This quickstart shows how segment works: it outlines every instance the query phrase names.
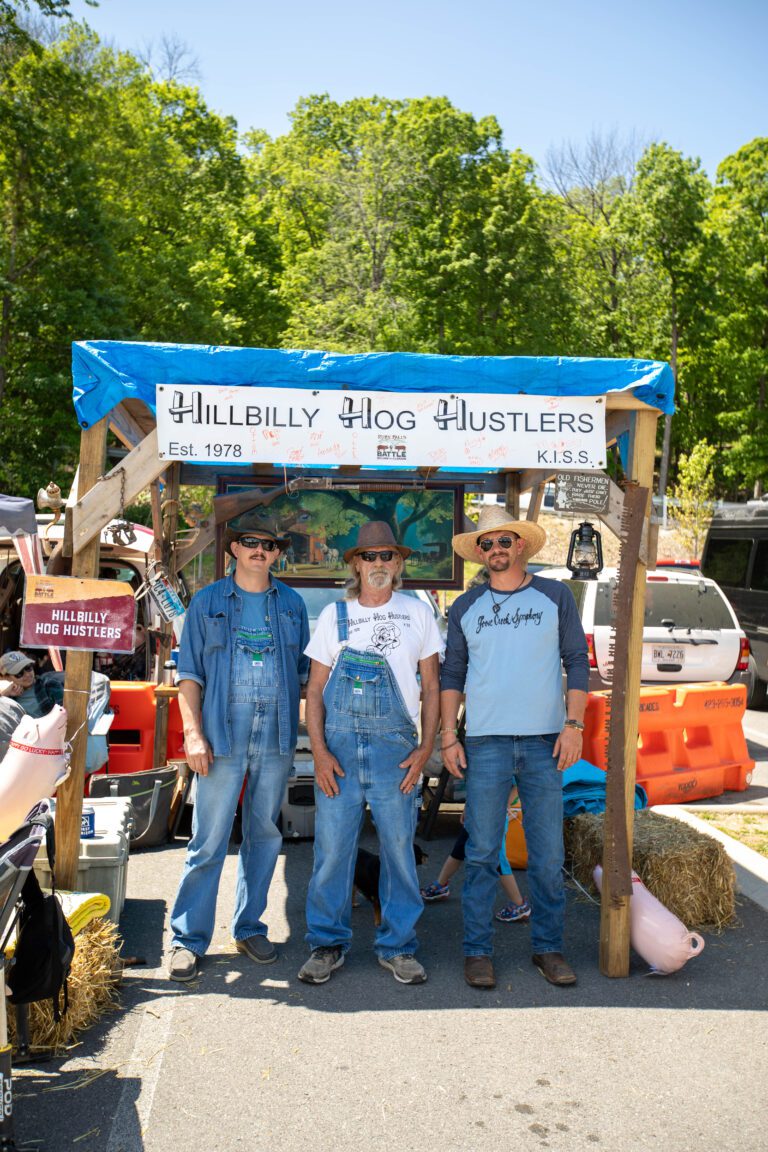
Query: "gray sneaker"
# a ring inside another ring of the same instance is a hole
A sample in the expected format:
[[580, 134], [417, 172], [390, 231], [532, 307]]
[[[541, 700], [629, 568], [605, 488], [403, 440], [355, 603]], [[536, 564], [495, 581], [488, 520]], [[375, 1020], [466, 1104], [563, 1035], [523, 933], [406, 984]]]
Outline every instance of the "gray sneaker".
[[197, 978], [198, 958], [191, 950], [181, 946], [176, 946], [171, 951], [168, 966], [168, 974], [170, 979], [180, 982], [188, 982]]
[[298, 973], [298, 978], [304, 982], [312, 984], [321, 984], [327, 982], [333, 972], [344, 964], [344, 954], [340, 946], [320, 947], [313, 950], [310, 956]]
[[405, 984], [422, 984], [428, 979], [425, 970], [412, 954], [401, 954], [388, 959], [379, 957], [379, 964], [391, 971], [398, 982]]
[[277, 952], [274, 946], [265, 935], [255, 935], [244, 939], [234, 941], [236, 949], [239, 953], [246, 955], [256, 963], [267, 964], [275, 962], [277, 958]]

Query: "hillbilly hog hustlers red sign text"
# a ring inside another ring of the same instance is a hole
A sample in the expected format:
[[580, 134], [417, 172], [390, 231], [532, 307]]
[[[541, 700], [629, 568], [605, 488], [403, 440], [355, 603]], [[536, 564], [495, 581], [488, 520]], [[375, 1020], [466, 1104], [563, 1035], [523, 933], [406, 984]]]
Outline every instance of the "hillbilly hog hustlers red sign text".
[[122, 581], [36, 576], [27, 576], [22, 620], [21, 647], [51, 647], [124, 653], [133, 651], [136, 605], [131, 587]]

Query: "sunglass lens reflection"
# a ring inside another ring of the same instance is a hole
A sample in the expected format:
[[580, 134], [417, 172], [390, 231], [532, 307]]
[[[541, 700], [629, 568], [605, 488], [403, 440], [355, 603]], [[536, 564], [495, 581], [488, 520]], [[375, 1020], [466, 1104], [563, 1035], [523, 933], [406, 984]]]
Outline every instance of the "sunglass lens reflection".
[[237, 542], [247, 548], [253, 549], [260, 547], [267, 553], [274, 551], [277, 547], [275, 540], [266, 539], [250, 536], [241, 536]]
[[513, 542], [513, 538], [509, 536], [502, 536], [495, 540], [485, 539], [479, 542], [480, 549], [485, 552], [490, 552], [494, 546], [498, 546], [506, 550], [512, 547]]

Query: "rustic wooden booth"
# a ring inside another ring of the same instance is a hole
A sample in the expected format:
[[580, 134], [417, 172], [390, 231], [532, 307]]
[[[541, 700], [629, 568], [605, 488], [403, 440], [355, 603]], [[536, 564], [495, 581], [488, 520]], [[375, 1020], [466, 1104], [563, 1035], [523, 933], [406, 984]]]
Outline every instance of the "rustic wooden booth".
[[[215, 538], [213, 517], [190, 543], [176, 542], [176, 506], [180, 483], [217, 484], [225, 474], [242, 481], [247, 474], [222, 462], [191, 463], [183, 456], [173, 460], [159, 448], [155, 389], [193, 387], [299, 389], [307, 399], [324, 391], [350, 393], [356, 402], [371, 394], [473, 396], [493, 394], [496, 401], [526, 397], [591, 397], [604, 406], [605, 432], [602, 459], [587, 466], [594, 473], [605, 469], [609, 451], [619, 448], [625, 477], [642, 491], [643, 521], [638, 556], [633, 564], [626, 665], [614, 667], [614, 694], [623, 693], [626, 720], [623, 733], [623, 803], [626, 839], [631, 857], [639, 695], [646, 568], [655, 559], [655, 530], [649, 514], [658, 416], [673, 411], [673, 380], [669, 365], [653, 361], [499, 357], [444, 357], [394, 353], [353, 355], [112, 342], [77, 342], [73, 347], [74, 404], [83, 433], [78, 477], [68, 504], [65, 549], [71, 556], [73, 577], [93, 578], [98, 572], [99, 532], [147, 487], [151, 488], [157, 554], [170, 571], [178, 571]], [[513, 449], [484, 453], [468, 467], [466, 460], [415, 461], [415, 466], [387, 461], [386, 483], [409, 485], [429, 475], [462, 485], [466, 491], [502, 495], [512, 518], [520, 518], [520, 493], [531, 492], [526, 518], [538, 520], [546, 484], [557, 474], [586, 470], [559, 456], [556, 439], [537, 466], [516, 465]], [[71, 777], [60, 791], [56, 817], [60, 884], [72, 887], [77, 872], [85, 758], [85, 704], [93, 653], [71, 650], [66, 667], [65, 700], [73, 749]], [[280, 464], [260, 458], [257, 448], [246, 457], [254, 475], [273, 474], [279, 484], [293, 476], [327, 483], [329, 463], [348, 484], [371, 482], [371, 467], [353, 462], [352, 433], [340, 434], [334, 455], [313, 454], [311, 442]], [[615, 868], [606, 866], [601, 917], [600, 968], [608, 976], [627, 975], [629, 968], [629, 895], [619, 882], [611, 889]], [[606, 507], [591, 513], [621, 537], [626, 492], [610, 480]], [[110, 471], [105, 471], [108, 429], [122, 442], [128, 452]], [[172, 644], [170, 627], [162, 639], [160, 667]], [[163, 730], [155, 746], [165, 748]]]

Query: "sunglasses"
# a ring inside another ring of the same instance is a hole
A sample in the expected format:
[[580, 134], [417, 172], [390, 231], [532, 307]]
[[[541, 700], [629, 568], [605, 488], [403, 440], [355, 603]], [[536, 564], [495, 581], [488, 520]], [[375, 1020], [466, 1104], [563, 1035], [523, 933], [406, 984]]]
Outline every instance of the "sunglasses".
[[362, 551], [356, 554], [359, 558], [368, 563], [374, 563], [377, 559], [386, 562], [390, 562], [397, 553], [393, 550], [383, 550], [381, 551]]
[[270, 553], [279, 547], [277, 541], [270, 539], [265, 539], [251, 535], [242, 535], [235, 542], [242, 545], [246, 548], [253, 549], [260, 547], [266, 553]]
[[479, 542], [479, 548], [485, 553], [490, 552], [496, 545], [506, 550], [510, 549], [517, 538], [509, 535], [499, 536], [496, 540], [486, 538]]

